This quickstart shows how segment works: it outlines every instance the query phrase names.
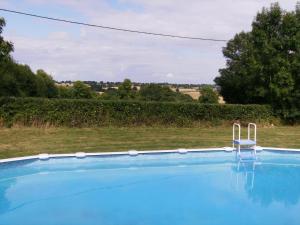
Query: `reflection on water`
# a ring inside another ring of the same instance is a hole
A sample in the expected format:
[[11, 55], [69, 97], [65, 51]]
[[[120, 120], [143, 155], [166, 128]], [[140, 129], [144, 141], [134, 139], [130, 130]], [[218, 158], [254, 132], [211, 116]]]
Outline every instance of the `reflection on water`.
[[255, 161], [238, 161], [232, 168], [235, 174], [235, 185], [236, 189], [242, 188], [246, 191], [249, 198], [255, 202], [257, 202], [265, 206], [272, 204], [273, 202], [277, 202], [282, 203], [286, 205], [295, 205], [299, 202], [300, 194], [300, 164], [272, 163], [266, 163]]
[[236, 181], [236, 189], [239, 189], [242, 181], [244, 184], [244, 186], [245, 190], [249, 190], [250, 191], [254, 188], [255, 176], [255, 169], [257, 162], [253, 160], [254, 161], [241, 161], [239, 160], [233, 167], [234, 173], [235, 171]]
[[249, 196], [253, 201], [258, 202], [266, 206], [274, 202], [274, 201], [286, 204], [287, 205], [294, 205], [298, 203], [300, 195], [300, 169], [299, 165], [297, 166], [281, 165], [263, 164], [258, 166], [255, 171], [256, 175], [255, 179], [256, 179], [255, 185], [253, 191], [248, 191]]

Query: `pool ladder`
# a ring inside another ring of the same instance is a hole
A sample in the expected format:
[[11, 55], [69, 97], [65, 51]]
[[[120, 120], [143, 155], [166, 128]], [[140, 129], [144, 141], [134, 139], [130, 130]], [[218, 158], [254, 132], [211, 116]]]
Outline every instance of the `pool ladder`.
[[[256, 155], [256, 124], [254, 123], [249, 123], [248, 126], [248, 138], [246, 139], [241, 139], [241, 128], [240, 124], [234, 122], [233, 127], [233, 148], [236, 152], [237, 159], [240, 160], [256, 160], [257, 156]], [[238, 130], [238, 134], [236, 138], [236, 129]], [[253, 133], [253, 139], [251, 139], [251, 133]], [[242, 155], [242, 151], [247, 152], [248, 154], [244, 153]], [[251, 154], [249, 155], [249, 151]]]

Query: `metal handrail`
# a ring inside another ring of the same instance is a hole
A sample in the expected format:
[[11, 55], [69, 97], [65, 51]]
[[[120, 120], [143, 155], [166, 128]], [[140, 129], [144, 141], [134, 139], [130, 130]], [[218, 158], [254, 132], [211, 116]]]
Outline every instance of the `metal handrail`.
[[[249, 138], [251, 138], [251, 127], [254, 131], [254, 144], [251, 143], [253, 142], [245, 142], [241, 143], [241, 128], [240, 124], [236, 123], [234, 123], [233, 126], [233, 149], [237, 150], [236, 151], [237, 156], [241, 156], [241, 145], [244, 146], [248, 145], [249, 147], [251, 146], [253, 147], [253, 151], [254, 155], [253, 155], [256, 159], [256, 124], [254, 123], [249, 123], [248, 126], [248, 140], [249, 140], [253, 141]], [[236, 128], [238, 128], [238, 139], [236, 139]]]
[[242, 139], [241, 138], [241, 128], [240, 124], [236, 123], [234, 123], [233, 126], [233, 149], [235, 146], [234, 141], [236, 140], [235, 137], [235, 132], [236, 134], [235, 130], [236, 126], [238, 129], [238, 137], [239, 139], [238, 140]]
[[254, 129], [254, 140], [256, 143], [256, 124], [254, 123], [249, 123], [248, 126], [248, 140], [250, 140], [251, 134], [251, 127], [255, 128]]

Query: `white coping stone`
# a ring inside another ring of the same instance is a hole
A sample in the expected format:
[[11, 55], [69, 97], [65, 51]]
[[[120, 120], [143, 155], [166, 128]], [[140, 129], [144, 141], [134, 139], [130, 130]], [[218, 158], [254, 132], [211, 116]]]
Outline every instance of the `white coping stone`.
[[119, 152], [109, 152], [93, 153], [86, 153], [86, 156], [107, 156], [122, 155], [128, 155], [128, 151], [124, 152], [125, 151], [121, 151]]
[[178, 151], [176, 150], [148, 150], [146, 151], [139, 151], [139, 153], [144, 154], [150, 154], [165, 153], [175, 153]]
[[34, 156], [30, 156], [20, 157], [13, 158], [3, 159], [0, 160], [0, 163], [14, 162], [19, 161], [25, 160], [38, 159], [38, 155]]
[[139, 152], [135, 150], [132, 150], [128, 151], [128, 154], [131, 156], [136, 156], [140, 153]]
[[258, 151], [263, 151], [264, 148], [260, 146], [255, 146], [255, 150]]
[[212, 151], [210, 152], [217, 151], [221, 151], [224, 149], [220, 148], [205, 148], [201, 149], [188, 149], [189, 152], [203, 152]]
[[[99, 156], [128, 155], [128, 154], [132, 155], [136, 155], [140, 153], [144, 154], [165, 153], [178, 153], [179, 150], [158, 150], [140, 151], [133, 150], [129, 151], [118, 152], [92, 153], [84, 153], [86, 157], [87, 156]], [[41, 154], [39, 155], [28, 156], [22, 157], [10, 158], [4, 159], [0, 159], [0, 164], [3, 163], [19, 161], [25, 160], [36, 159], [41, 159], [40, 155], [44, 157], [41, 158], [47, 159], [46, 156], [48, 156], [48, 158], [52, 158], [71, 157], [76, 157], [76, 154]], [[212, 151], [210, 152], [217, 151], [223, 151], [227, 148], [229, 149], [231, 147], [224, 147], [222, 148], [213, 148], [193, 149], [185, 149], [189, 152], [195, 152]], [[262, 150], [283, 151], [300, 152], [300, 149], [283, 148], [267, 147], [262, 147], [261, 146]]]
[[183, 154], [189, 153], [188, 152], [188, 150], [186, 149], [178, 149], [178, 153]]
[[227, 152], [232, 152], [234, 149], [235, 148], [229, 147], [223, 147], [223, 150]]
[[50, 157], [53, 158], [59, 158], [70, 157], [74, 157], [77, 155], [73, 154], [51, 154]]
[[86, 157], [86, 153], [82, 152], [77, 152], [76, 154], [75, 152], [75, 157], [78, 158], [85, 158]]
[[41, 154], [39, 154], [38, 157], [40, 160], [46, 160], [50, 158], [49, 154], [45, 153]]
[[296, 152], [300, 152], [300, 149], [296, 149], [286, 148], [282, 148], [268, 147], [263, 147], [264, 150], [280, 151], [285, 151]]

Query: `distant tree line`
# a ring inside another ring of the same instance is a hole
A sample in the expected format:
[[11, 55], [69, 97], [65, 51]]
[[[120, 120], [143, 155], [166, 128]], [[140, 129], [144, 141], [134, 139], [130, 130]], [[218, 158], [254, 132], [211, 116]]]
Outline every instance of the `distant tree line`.
[[193, 101], [192, 97], [181, 93], [172, 91], [169, 86], [162, 86], [158, 84], [145, 84], [141, 86], [139, 90], [135, 87], [129, 79], [125, 79], [124, 82], [119, 85], [118, 89], [112, 88], [109, 89], [99, 98], [107, 100], [133, 100], [152, 101], [179, 102], [177, 101], [189, 102]]
[[[139, 90], [135, 87], [129, 79], [125, 79], [123, 83], [118, 86], [118, 89], [112, 88], [107, 89], [99, 98], [106, 100], [132, 100], [149, 101], [172, 102], [191, 102], [195, 101], [190, 95], [184, 94], [178, 91], [173, 91], [169, 86], [165, 86], [158, 84], [142, 84]], [[218, 103], [218, 94], [209, 86], [205, 86], [199, 90], [201, 93], [199, 100], [202, 103], [209, 103], [214, 104]]]
[[[99, 81], [100, 82], [94, 81], [81, 81], [84, 83], [90, 86], [93, 91], [100, 92], [105, 92], [106, 89], [112, 88], [120, 86], [123, 82]], [[182, 88], [183, 89], [201, 89], [204, 87], [210, 87], [214, 89], [218, 89], [218, 86], [213, 84], [183, 84], [165, 83], [155, 83], [156, 84], [160, 86], [167, 86], [171, 88], [178, 89]], [[132, 81], [132, 85], [136, 87], [138, 87], [148, 85], [152, 85], [153, 83], [149, 83], [135, 82]], [[65, 80], [67, 81], [61, 81], [57, 82], [58, 84], [65, 85], [69, 85], [73, 83], [73, 81], [69, 80]]]

